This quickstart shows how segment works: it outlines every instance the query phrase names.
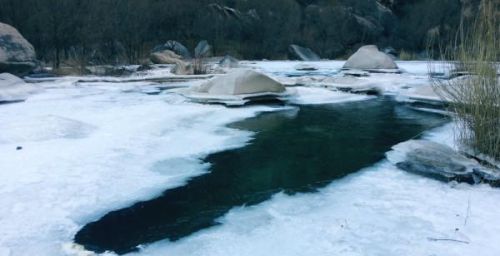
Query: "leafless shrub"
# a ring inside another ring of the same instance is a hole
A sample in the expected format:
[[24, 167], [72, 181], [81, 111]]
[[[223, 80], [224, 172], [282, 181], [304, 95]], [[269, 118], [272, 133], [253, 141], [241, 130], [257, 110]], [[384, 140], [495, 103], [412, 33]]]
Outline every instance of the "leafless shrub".
[[[447, 80], [434, 80], [435, 91], [442, 97], [451, 102], [450, 107], [457, 115], [458, 126], [457, 136], [466, 148], [477, 156], [483, 154], [498, 161], [500, 157], [500, 83], [499, 79], [500, 37], [500, 3], [495, 0], [482, 0], [477, 17], [469, 27], [463, 24], [458, 34], [456, 41], [441, 52], [441, 57], [448, 67], [452, 67], [452, 72], [458, 77]], [[431, 67], [433, 72], [436, 67]]]

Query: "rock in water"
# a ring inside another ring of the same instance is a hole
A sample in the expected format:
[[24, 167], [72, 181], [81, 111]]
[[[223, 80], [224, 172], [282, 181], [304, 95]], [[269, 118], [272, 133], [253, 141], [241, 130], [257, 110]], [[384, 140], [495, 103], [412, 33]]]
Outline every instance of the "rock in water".
[[165, 44], [156, 46], [152, 51], [152, 53], [159, 52], [161, 52], [167, 50], [171, 51], [180, 56], [184, 59], [190, 59], [191, 55], [189, 51], [185, 46], [178, 42], [173, 40], [168, 40]]
[[280, 93], [286, 90], [282, 84], [271, 78], [261, 73], [251, 70], [240, 69], [229, 73], [226, 75], [218, 77], [208, 81], [200, 86], [198, 92], [206, 93], [214, 95], [239, 95], [243, 94], [266, 93], [270, 92], [273, 93]]
[[173, 52], [169, 50], [163, 50], [165, 51], [153, 52], [150, 56], [150, 58], [153, 63], [158, 64], [177, 64], [180, 60], [181, 62], [181, 56], [176, 54]]
[[195, 57], [198, 58], [208, 57], [210, 55], [211, 47], [206, 40], [203, 40], [199, 42], [195, 49]]
[[199, 86], [193, 87], [182, 93], [187, 97], [198, 102], [213, 103], [222, 103], [228, 105], [242, 105], [250, 101], [271, 100], [286, 96], [287, 92], [285, 86], [273, 79], [261, 73], [252, 70], [240, 69], [236, 69], [225, 75], [217, 77], [206, 82]]
[[406, 171], [434, 178], [445, 181], [449, 181], [453, 180], [461, 182], [474, 183], [485, 182], [496, 186], [500, 180], [500, 172], [482, 166], [475, 161], [464, 156], [458, 153], [452, 149], [444, 145], [424, 140], [411, 140], [399, 144], [393, 147], [393, 151], [387, 153], [388, 160], [399, 168]]
[[34, 69], [37, 65], [36, 58], [36, 54], [33, 46], [13, 27], [4, 23], [0, 23], [0, 73], [5, 72], [12, 73], [18, 75], [25, 75]]
[[319, 61], [320, 59], [320, 57], [310, 49], [296, 45], [292, 44], [291, 46], [290, 44], [289, 50], [290, 52], [294, 57], [304, 61]]
[[23, 101], [27, 99], [29, 95], [34, 93], [38, 91], [38, 89], [31, 85], [26, 83], [20, 78], [8, 73], [0, 73], [0, 103], [5, 103]]
[[377, 46], [373, 45], [368, 45], [362, 47], [354, 54], [348, 59], [343, 68], [348, 69], [373, 70], [391, 70], [398, 69], [398, 67], [392, 58], [387, 54], [380, 51]]

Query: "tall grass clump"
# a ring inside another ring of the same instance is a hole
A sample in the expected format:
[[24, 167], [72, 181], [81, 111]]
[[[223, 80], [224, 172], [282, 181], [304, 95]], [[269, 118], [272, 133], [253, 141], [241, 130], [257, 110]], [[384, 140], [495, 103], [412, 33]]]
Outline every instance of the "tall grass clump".
[[452, 68], [452, 73], [461, 75], [448, 80], [434, 80], [435, 91], [443, 98], [450, 102], [451, 110], [456, 113], [458, 127], [457, 136], [466, 151], [481, 159], [491, 159], [495, 161], [500, 161], [500, 83], [499, 79], [500, 39], [500, 0], [482, 0], [476, 18], [467, 25], [463, 22], [457, 34], [456, 41], [440, 53], [447, 66]]

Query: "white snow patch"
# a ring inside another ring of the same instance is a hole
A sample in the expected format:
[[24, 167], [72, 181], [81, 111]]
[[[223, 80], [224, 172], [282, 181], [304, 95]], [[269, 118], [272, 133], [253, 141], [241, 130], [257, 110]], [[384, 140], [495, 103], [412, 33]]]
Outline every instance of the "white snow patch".
[[31, 95], [40, 91], [40, 89], [35, 86], [26, 83], [20, 78], [8, 73], [0, 73], [0, 102], [8, 102], [23, 101], [27, 99]]

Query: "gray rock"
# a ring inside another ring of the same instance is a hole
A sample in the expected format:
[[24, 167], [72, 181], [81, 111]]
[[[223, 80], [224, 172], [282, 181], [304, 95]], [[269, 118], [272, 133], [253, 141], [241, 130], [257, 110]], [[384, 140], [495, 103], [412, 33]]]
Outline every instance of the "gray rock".
[[239, 66], [239, 60], [229, 55], [227, 55], [219, 62], [219, 66], [223, 68], [238, 68]]
[[392, 58], [388, 55], [378, 50], [378, 47], [374, 45], [367, 45], [362, 47], [354, 54], [348, 59], [343, 68], [348, 69], [373, 70], [391, 70], [398, 69], [398, 67]]
[[199, 42], [195, 49], [195, 57], [198, 58], [202, 58], [207, 57], [210, 55], [211, 47], [206, 40], [203, 40]]
[[293, 44], [289, 46], [289, 50], [292, 55], [296, 58], [305, 61], [319, 61], [320, 59], [320, 57], [310, 49]]
[[444, 145], [424, 140], [412, 140], [398, 144], [393, 147], [393, 151], [387, 153], [388, 160], [399, 168], [403, 170], [444, 181], [453, 181], [466, 182], [472, 184], [482, 182], [488, 183], [494, 185], [500, 183], [500, 172], [495, 170], [486, 168], [475, 161], [464, 156], [458, 153], [454, 150]]
[[13, 27], [4, 23], [0, 23], [0, 72], [7, 72], [19, 75], [24, 75], [36, 68], [37, 64], [35, 51], [33, 46]]
[[229, 73], [226, 75], [218, 77], [208, 81], [200, 86], [198, 92], [220, 95], [232, 95], [247, 94], [273, 92], [280, 93], [285, 91], [285, 87], [280, 83], [273, 79], [261, 73], [252, 70], [240, 69]]
[[183, 95], [192, 100], [207, 103], [220, 103], [228, 105], [242, 105], [250, 101], [270, 100], [274, 100], [287, 95], [287, 92], [285, 86], [277, 81], [261, 73], [252, 70], [240, 69], [235, 69], [229, 73], [212, 79], [198, 86], [193, 87], [183, 92]]
[[178, 42], [173, 40], [168, 40], [165, 44], [156, 46], [152, 51], [152, 53], [158, 52], [162, 52], [166, 50], [167, 50], [171, 51], [180, 56], [184, 59], [190, 59], [191, 57], [190, 51], [183, 45], [182, 44]]

